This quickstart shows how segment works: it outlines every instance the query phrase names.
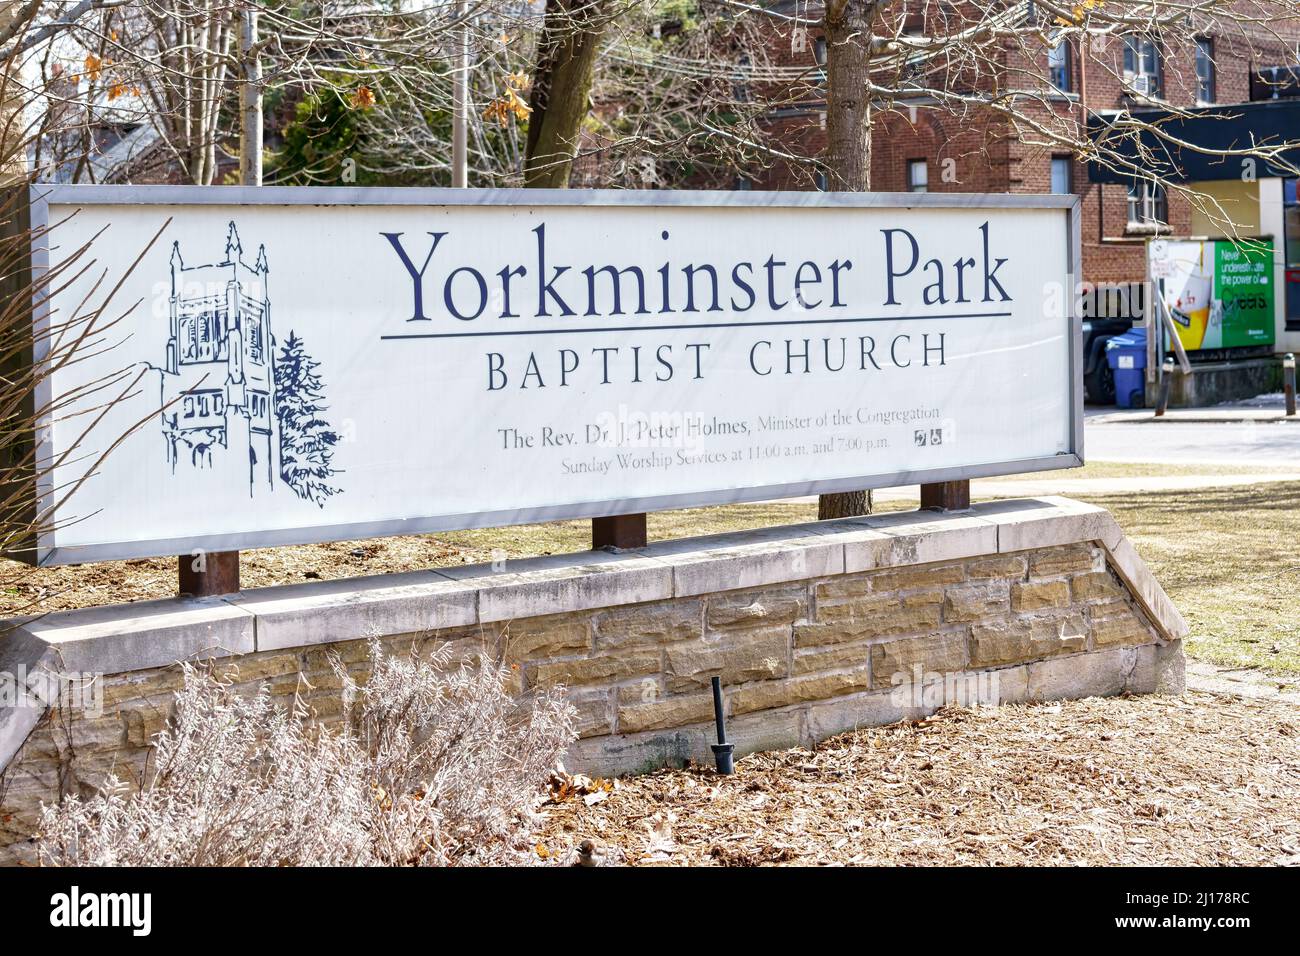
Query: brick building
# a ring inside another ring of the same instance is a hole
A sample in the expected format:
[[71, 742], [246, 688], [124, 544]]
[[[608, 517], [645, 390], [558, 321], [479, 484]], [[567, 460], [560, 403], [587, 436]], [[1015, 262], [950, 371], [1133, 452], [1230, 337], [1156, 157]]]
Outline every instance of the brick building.
[[[872, 122], [872, 188], [884, 191], [1045, 193], [1075, 192], [1082, 202], [1082, 280], [1099, 286], [1142, 282], [1146, 277], [1146, 240], [1155, 235], [1222, 237], [1233, 228], [1179, 189], [1090, 181], [1088, 165], [1073, 156], [1068, 145], [1086, 122], [1163, 107], [1200, 107], [1290, 97], [1300, 113], [1300, 21], [1255, 27], [1249, 36], [1208, 26], [1200, 33], [1194, 21], [1176, 35], [1093, 38], [1084, 57], [1075, 37], [1050, 48], [1036, 41], [1005, 44], [995, 71], [979, 78], [930, 76], [915, 82], [924, 87], [965, 84], [964, 91], [1014, 88], [1030, 92], [1016, 98], [1015, 111], [1025, 119], [1018, 132], [991, 110], [969, 105], [958, 110], [927, 95], [902, 95], [881, 106]], [[1239, 235], [1274, 235], [1279, 284], [1287, 275], [1289, 293], [1276, 296], [1277, 347], [1280, 351], [1300, 349], [1300, 207], [1296, 207], [1295, 182], [1261, 169], [1255, 182], [1240, 176], [1187, 184], [1190, 191], [1213, 197], [1230, 216]], [[808, 70], [802, 95], [768, 113], [768, 128], [780, 150], [813, 158], [825, 148], [824, 42], [817, 27], [802, 27], [779, 16], [820, 19], [820, 5], [782, 2], [767, 5], [775, 13], [769, 57], [777, 66]], [[825, 188], [825, 180], [813, 166], [778, 162], [750, 176], [753, 189]], [[1050, 37], [1051, 19], [1027, 3], [1006, 3], [1005, 22], [1022, 28], [1038, 22]], [[943, 24], [926, 24], [919, 13], [904, 24], [908, 35], [943, 35]], [[926, 4], [930, 17], [941, 16], [945, 5]], [[1034, 129], [1060, 132], [1059, 144]], [[910, 78], [905, 71], [897, 88], [905, 89]], [[1287, 138], [1300, 139], [1300, 124]]]

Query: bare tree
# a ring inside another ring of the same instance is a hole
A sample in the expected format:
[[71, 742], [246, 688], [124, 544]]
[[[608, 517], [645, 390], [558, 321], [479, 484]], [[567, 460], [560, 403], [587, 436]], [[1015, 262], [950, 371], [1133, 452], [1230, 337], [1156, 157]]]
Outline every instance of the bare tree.
[[[6, 171], [0, 201], [0, 421], [0, 552], [30, 560], [37, 535], [55, 528], [77, 491], [121, 441], [122, 435], [105, 435], [99, 425], [109, 408], [140, 393], [142, 370], [124, 366], [60, 393], [46, 387], [54, 375], [86, 358], [112, 352], [121, 342], [120, 320], [141, 304], [120, 299], [121, 287], [152, 243], [145, 245], [128, 268], [112, 272], [97, 263], [94, 248], [99, 236], [75, 248], [65, 248], [45, 274], [33, 274], [32, 250], [56, 243], [60, 223], [33, 223], [28, 202], [28, 187], [35, 171], [31, 161], [41, 140], [53, 135], [72, 143], [89, 144], [81, 109], [50, 109], [50, 103], [64, 104], [67, 83], [60, 76], [50, 87], [40, 84], [41, 71], [23, 69], [39, 46], [23, 42], [32, 32], [52, 36], [36, 5], [12, 5], [0, 11], [0, 36], [10, 39], [7, 58], [0, 66], [0, 102], [4, 103], [0, 142], [0, 169]], [[50, 311], [38, 329], [33, 322], [34, 302], [77, 281], [89, 290], [62, 311]], [[57, 425], [68, 437], [56, 458], [40, 443], [41, 431]], [[59, 484], [59, 467], [78, 459], [87, 465], [81, 479]], [[23, 588], [22, 573], [5, 564], [5, 587]], [[43, 594], [33, 593], [24, 611], [39, 612]], [[20, 23], [2, 17], [24, 17]]]
[[[846, 191], [868, 191], [871, 187], [871, 123], [872, 97], [869, 91], [871, 71], [870, 46], [860, 39], [872, 36], [879, 9], [879, 0], [829, 0], [825, 5], [824, 21], [827, 55], [827, 145], [823, 161], [829, 181], [835, 189]], [[818, 506], [818, 518], [824, 520], [872, 513], [873, 503], [870, 490], [820, 495]]]
[[613, 0], [547, 0], [545, 20], [538, 43], [535, 72], [530, 98], [530, 111], [525, 166], [525, 186], [544, 188], [564, 188], [568, 186], [573, 158], [577, 155], [582, 122], [589, 112], [589, 100], [595, 65], [605, 28], [609, 21]]
[[846, 191], [868, 191], [871, 187], [871, 119], [872, 97], [869, 91], [871, 75], [870, 45], [860, 39], [872, 36], [880, 5], [878, 0], [830, 0], [825, 4], [824, 23], [827, 57], [827, 144], [823, 161], [833, 188]]

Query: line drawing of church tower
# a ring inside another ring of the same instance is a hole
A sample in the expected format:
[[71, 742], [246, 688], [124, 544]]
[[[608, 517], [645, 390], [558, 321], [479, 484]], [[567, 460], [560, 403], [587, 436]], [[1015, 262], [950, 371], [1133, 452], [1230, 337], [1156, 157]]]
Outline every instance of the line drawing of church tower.
[[229, 222], [223, 261], [185, 266], [178, 241], [173, 243], [170, 261], [171, 275], [170, 322], [162, 380], [162, 428], [172, 471], [182, 459], [199, 468], [213, 467], [217, 456], [246, 455], [249, 495], [263, 483], [274, 489], [276, 397], [267, 277], [268, 268], [264, 244], [259, 246], [254, 265], [247, 265], [234, 221]]

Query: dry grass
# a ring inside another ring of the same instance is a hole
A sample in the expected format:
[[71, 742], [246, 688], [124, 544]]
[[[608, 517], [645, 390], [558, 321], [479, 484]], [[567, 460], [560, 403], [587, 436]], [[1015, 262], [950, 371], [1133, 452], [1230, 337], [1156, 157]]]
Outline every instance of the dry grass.
[[368, 663], [356, 669], [335, 658], [332, 664], [346, 708], [345, 719], [329, 727], [317, 724], [305, 704], [282, 705], [264, 683], [253, 693], [205, 667], [183, 665], [184, 680], [171, 718], [152, 742], [149, 768], [140, 786], [110, 774], [99, 792], [87, 797], [72, 792], [42, 809], [35, 856], [45, 866], [423, 866], [535, 864], [529, 837], [531, 816], [548, 776], [575, 737], [574, 711], [559, 688], [516, 699], [507, 688], [510, 672], [505, 664], [482, 659], [476, 666], [453, 667], [447, 651], [390, 655], [374, 640]]
[[1277, 674], [1300, 674], [1300, 506], [1299, 482], [1236, 488], [1205, 489], [1192, 494], [1184, 492], [1151, 493], [1135, 496], [1091, 496], [1086, 499], [1111, 511], [1191, 626], [1190, 655], [1223, 666], [1261, 668]]
[[1165, 477], [1294, 474], [1300, 471], [1300, 465], [1264, 465], [1258, 464], [1234, 465], [1191, 463], [1187, 464], [1169, 463], [1154, 464], [1150, 463], [1116, 462], [1089, 462], [1079, 468], [1052, 470], [1001, 477], [993, 480], [1021, 480], [1028, 481], [1130, 478]]
[[[241, 584], [249, 588], [494, 561], [499, 552], [509, 559], [578, 551], [590, 548], [590, 521], [584, 520], [255, 550], [241, 552]], [[164, 558], [33, 569], [0, 559], [5, 579], [20, 581], [0, 594], [0, 616], [31, 612], [27, 609], [37, 601], [42, 612], [175, 596], [177, 585], [177, 558]], [[792, 503], [740, 505], [651, 513], [647, 532], [653, 541], [748, 528], [816, 520], [816, 504]], [[893, 503], [891, 507], [906, 507], [906, 503]]]
[[[241, 554], [241, 580], [246, 589], [318, 579], [333, 579], [491, 561], [502, 552], [507, 559], [583, 550], [590, 546], [590, 523], [586, 520], [246, 551]], [[51, 611], [173, 596], [176, 589], [176, 559], [166, 558], [29, 570], [0, 558], [0, 579], [11, 583], [0, 595], [0, 616], [30, 612], [33, 607]], [[652, 541], [816, 520], [816, 505], [804, 502], [771, 502], [651, 513], [647, 528]], [[1105, 478], [1163, 475], [1257, 473], [1270, 469], [1255, 467], [1235, 469], [1223, 466], [1137, 465], [1124, 463], [1090, 463], [1082, 468], [1009, 477], [1030, 480]], [[880, 502], [880, 512], [916, 508], [916, 501]]]
[[549, 805], [537, 839], [547, 859], [568, 860], [583, 839], [593, 840], [608, 862], [679, 865], [838, 864], [987, 865], [1203, 865], [1300, 864], [1300, 811], [1293, 797], [1300, 782], [1300, 717], [1293, 706], [1190, 694], [1183, 698], [1152, 697], [1099, 699], [973, 711], [947, 710], [928, 720], [844, 734], [810, 752], [802, 749], [745, 756], [731, 778], [698, 767], [619, 780], [607, 799], [589, 806], [580, 797]]

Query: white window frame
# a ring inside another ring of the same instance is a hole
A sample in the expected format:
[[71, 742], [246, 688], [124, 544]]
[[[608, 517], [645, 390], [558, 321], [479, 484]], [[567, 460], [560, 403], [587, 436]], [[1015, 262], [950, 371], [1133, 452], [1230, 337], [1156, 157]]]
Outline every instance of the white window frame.
[[[1148, 97], [1158, 99], [1163, 97], [1163, 58], [1159, 40], [1155, 37], [1142, 34], [1130, 34], [1124, 37], [1124, 66], [1123, 75], [1125, 84], [1137, 94]], [[1133, 65], [1129, 65], [1130, 58]]]
[[[1053, 156], [1050, 161], [1049, 174], [1049, 192], [1053, 194], [1073, 194], [1073, 176], [1072, 159], [1067, 156]], [[1057, 175], [1058, 169], [1064, 169], [1064, 188], [1058, 190]]]
[[1203, 104], [1213, 104], [1217, 98], [1217, 71], [1215, 61], [1215, 46], [1213, 37], [1199, 35], [1195, 40], [1195, 71], [1197, 83], [1197, 102]]
[[1155, 227], [1167, 226], [1168, 214], [1167, 194], [1162, 186], [1146, 181], [1142, 181], [1129, 188], [1127, 196], [1127, 222], [1130, 227]]
[[924, 159], [909, 159], [907, 163], [907, 188], [909, 192], [928, 192], [928, 162]]
[[[1048, 50], [1048, 68], [1047, 75], [1049, 84], [1058, 92], [1068, 94], [1073, 92], [1073, 78], [1071, 66], [1070, 46], [1066, 38], [1060, 37]], [[1063, 77], [1063, 84], [1056, 82], [1052, 72], [1059, 67]]]

